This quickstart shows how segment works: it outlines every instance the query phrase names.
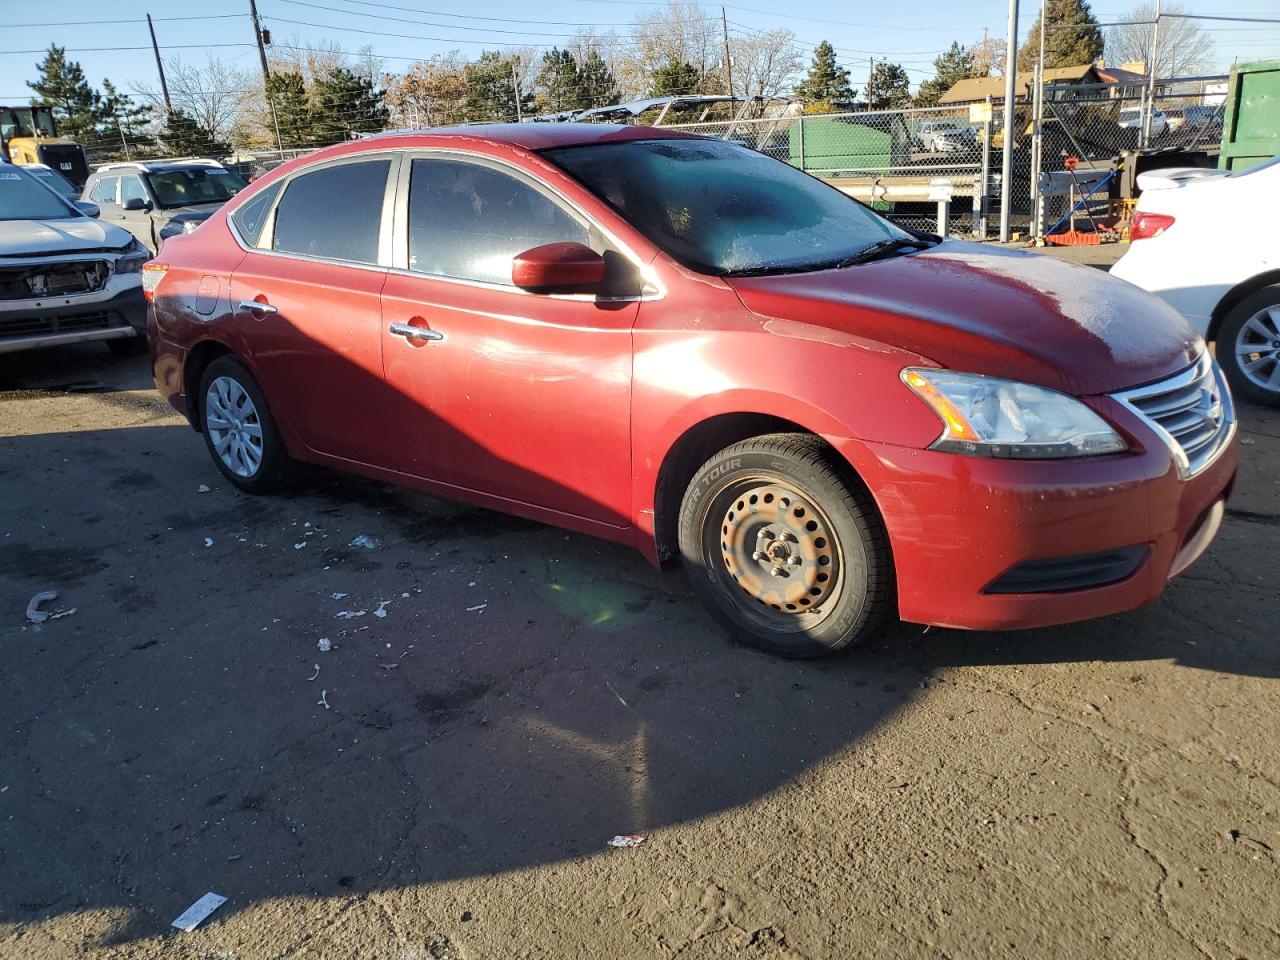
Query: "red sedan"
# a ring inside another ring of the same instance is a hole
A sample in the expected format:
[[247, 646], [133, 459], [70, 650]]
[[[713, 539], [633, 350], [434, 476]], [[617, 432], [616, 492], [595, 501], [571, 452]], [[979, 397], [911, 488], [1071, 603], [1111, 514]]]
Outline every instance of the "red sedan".
[[297, 461], [325, 464], [634, 545], [655, 563], [678, 556], [707, 607], [738, 639], [788, 656], [820, 655], [865, 637], [889, 618], [975, 629], [1017, 628], [1087, 619], [1146, 604], [1203, 552], [1216, 533], [1237, 469], [1234, 408], [1222, 377], [1200, 338], [1164, 303], [1105, 274], [1041, 257], [907, 233], [821, 181], [736, 144], [635, 127], [525, 124], [387, 135], [323, 150], [267, 173], [190, 235], [174, 238], [144, 272], [158, 390], [202, 432], [218, 469], [239, 489], [263, 493], [287, 482]]

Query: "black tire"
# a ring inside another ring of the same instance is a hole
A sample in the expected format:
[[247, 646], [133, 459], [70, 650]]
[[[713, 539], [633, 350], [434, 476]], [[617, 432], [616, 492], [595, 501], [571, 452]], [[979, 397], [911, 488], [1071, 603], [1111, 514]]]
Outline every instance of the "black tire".
[[[255, 494], [264, 494], [282, 489], [292, 481], [296, 474], [296, 463], [288, 454], [261, 389], [243, 363], [231, 356], [222, 356], [210, 363], [201, 376], [198, 397], [201, 429], [211, 457], [223, 476], [239, 489]], [[261, 432], [260, 457], [256, 469], [247, 475], [234, 471], [217, 451], [215, 438], [210, 428], [210, 390], [217, 381], [224, 378], [238, 386], [251, 400], [255, 413], [243, 422], [249, 428], [256, 426]]]
[[140, 356], [146, 353], [148, 349], [148, 341], [146, 335], [139, 335], [133, 337], [107, 340], [106, 345], [112, 354], [119, 357], [129, 357]]
[[872, 635], [894, 610], [894, 579], [888, 538], [870, 496], [832, 449], [818, 438], [803, 434], [771, 434], [742, 441], [719, 452], [698, 470], [686, 491], [679, 517], [679, 546], [694, 592], [736, 640], [784, 657], [807, 658], [830, 654]]
[[[1242, 300], [1226, 314], [1216, 336], [1216, 356], [1235, 398], [1266, 406], [1280, 407], [1280, 387], [1269, 389], [1251, 380], [1237, 351], [1237, 345], [1242, 331], [1252, 318], [1268, 307], [1280, 307], [1280, 285], [1272, 285], [1255, 292]], [[1259, 369], [1265, 374], [1280, 367], [1280, 335], [1267, 344], [1251, 332], [1245, 334], [1265, 350], [1277, 351], [1271, 363], [1263, 362]], [[1265, 329], [1272, 330], [1280, 326], [1280, 321], [1270, 319]], [[1263, 357], [1262, 353], [1253, 354], [1255, 362]], [[1276, 372], [1276, 379], [1280, 381], [1280, 372]]]

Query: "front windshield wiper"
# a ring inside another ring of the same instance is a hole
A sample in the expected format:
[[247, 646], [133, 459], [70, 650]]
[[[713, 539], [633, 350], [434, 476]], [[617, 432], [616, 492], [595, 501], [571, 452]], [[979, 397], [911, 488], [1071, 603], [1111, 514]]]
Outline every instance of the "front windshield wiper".
[[857, 253], [834, 264], [832, 268], [837, 269], [886, 258], [901, 251], [909, 249], [926, 249], [936, 244], [932, 241], [921, 238], [907, 237], [898, 237], [877, 242], [865, 248]]

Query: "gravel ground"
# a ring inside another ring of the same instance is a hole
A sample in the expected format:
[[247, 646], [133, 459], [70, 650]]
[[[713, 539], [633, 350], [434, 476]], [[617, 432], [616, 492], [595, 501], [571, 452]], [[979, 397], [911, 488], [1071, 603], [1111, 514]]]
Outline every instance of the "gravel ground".
[[[0, 752], [0, 956], [7, 958], [578, 958], [632, 957], [1267, 958], [1280, 956], [1280, 699], [1275, 550], [1280, 532], [1280, 414], [1245, 407], [1243, 473], [1225, 525], [1208, 555], [1151, 607], [1083, 625], [1004, 635], [895, 627], [877, 644], [822, 663], [786, 663], [729, 644], [673, 574], [660, 574], [623, 548], [366, 481], [317, 472], [289, 498], [246, 498], [220, 479], [198, 438], [155, 399], [144, 361], [121, 361], [87, 347], [0, 359], [0, 639], [4, 750]], [[208, 890], [230, 899], [193, 934], [170, 930], [169, 921]], [[27, 599], [50, 587], [74, 614], [33, 628], [23, 622]], [[647, 835], [637, 849], [608, 848], [612, 835]]]

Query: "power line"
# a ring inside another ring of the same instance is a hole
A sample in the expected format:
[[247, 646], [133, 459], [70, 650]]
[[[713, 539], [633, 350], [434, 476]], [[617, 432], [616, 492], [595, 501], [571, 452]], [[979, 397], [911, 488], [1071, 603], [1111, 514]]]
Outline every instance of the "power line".
[[[112, 19], [51, 22], [39, 23], [4, 23], [5, 28], [24, 28], [95, 25], [146, 24], [146, 19], [128, 19], [114, 18]], [[153, 22], [171, 22], [238, 18], [247, 16], [247, 14], [200, 15], [171, 17], [152, 17]]]
[[[121, 46], [103, 47], [65, 48], [63, 52], [70, 53], [105, 52], [121, 52], [147, 50], [151, 49], [150, 44], [141, 46]], [[208, 43], [204, 44], [166, 44], [164, 49], [206, 49], [254, 46], [249, 43]], [[0, 55], [24, 55], [45, 54], [49, 52], [47, 48], [27, 50], [6, 50], [0, 51]]]

